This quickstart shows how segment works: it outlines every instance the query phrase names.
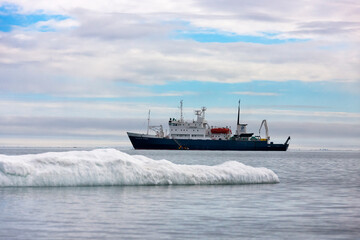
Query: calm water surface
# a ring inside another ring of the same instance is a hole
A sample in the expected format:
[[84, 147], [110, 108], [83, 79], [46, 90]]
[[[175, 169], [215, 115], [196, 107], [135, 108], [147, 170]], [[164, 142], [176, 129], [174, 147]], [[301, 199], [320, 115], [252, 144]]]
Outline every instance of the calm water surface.
[[[191, 164], [214, 165], [233, 160], [255, 167], [265, 167], [274, 171], [279, 177], [280, 184], [197, 186], [75, 187], [12, 187], [0, 188], [0, 239], [241, 239], [360, 239], [360, 156], [359, 152], [245, 152], [170, 151], [146, 151], [124, 150], [130, 155], [143, 155], [157, 160], [166, 159], [178, 164]], [[3, 149], [0, 154], [11, 155], [52, 151], [61, 151], [69, 149]]]

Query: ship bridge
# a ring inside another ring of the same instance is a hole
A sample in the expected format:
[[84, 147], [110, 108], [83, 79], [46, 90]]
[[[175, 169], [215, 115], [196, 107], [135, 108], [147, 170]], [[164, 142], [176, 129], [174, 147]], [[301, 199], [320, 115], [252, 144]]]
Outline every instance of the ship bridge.
[[205, 115], [206, 107], [203, 107], [199, 110], [195, 110], [196, 120], [188, 121], [184, 121], [182, 115], [182, 101], [180, 106], [181, 110], [181, 116], [179, 120], [172, 118], [169, 119], [169, 128], [170, 130], [169, 137], [179, 139], [209, 139], [209, 133], [210, 129], [206, 120], [205, 119]]

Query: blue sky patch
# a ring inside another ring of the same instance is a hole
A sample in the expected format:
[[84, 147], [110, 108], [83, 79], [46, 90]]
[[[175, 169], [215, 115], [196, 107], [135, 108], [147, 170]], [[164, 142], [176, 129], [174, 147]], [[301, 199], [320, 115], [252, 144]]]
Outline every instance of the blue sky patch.
[[176, 39], [191, 39], [203, 43], [209, 43], [213, 42], [222, 43], [245, 42], [252, 43], [265, 44], [269, 45], [270, 44], [279, 44], [293, 42], [298, 42], [309, 41], [305, 39], [280, 39], [276, 38], [277, 34], [271, 33], [262, 33], [262, 36], [240, 35], [233, 33], [225, 32], [221, 32], [214, 30], [210, 30], [200, 31], [194, 30], [192, 31], [176, 31], [173, 38]]
[[[58, 21], [64, 20], [70, 18], [63, 15], [53, 15], [45, 14], [40, 12], [36, 12], [31, 14], [19, 14], [19, 8], [15, 5], [2, 5], [0, 8], [0, 31], [4, 32], [8, 32], [12, 31], [14, 27], [28, 27], [39, 22], [43, 21], [47, 21], [52, 19]], [[53, 29], [47, 27], [43, 27], [37, 30], [41, 31], [53, 31]]]

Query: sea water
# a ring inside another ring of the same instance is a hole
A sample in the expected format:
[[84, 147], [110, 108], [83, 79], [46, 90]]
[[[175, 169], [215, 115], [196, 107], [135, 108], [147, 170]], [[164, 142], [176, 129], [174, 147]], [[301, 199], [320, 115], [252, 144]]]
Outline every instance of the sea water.
[[72, 149], [0, 148], [0, 239], [242, 239], [360, 239], [360, 152], [341, 151], [251, 152], [184, 151], [150, 151], [103, 149]]

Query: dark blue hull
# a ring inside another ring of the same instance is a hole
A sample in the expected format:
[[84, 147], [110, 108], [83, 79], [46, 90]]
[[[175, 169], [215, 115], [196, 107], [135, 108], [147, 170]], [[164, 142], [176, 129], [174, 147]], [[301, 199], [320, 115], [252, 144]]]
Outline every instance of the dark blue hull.
[[269, 143], [265, 141], [247, 141], [225, 140], [205, 140], [183, 139], [179, 139], [157, 138], [147, 137], [143, 135], [136, 136], [132, 136], [128, 134], [132, 144], [135, 149], [146, 149], [177, 150], [181, 149], [190, 150], [218, 150], [223, 151], [227, 150], [232, 151], [286, 151], [289, 145], [287, 142], [283, 144], [275, 144]]

